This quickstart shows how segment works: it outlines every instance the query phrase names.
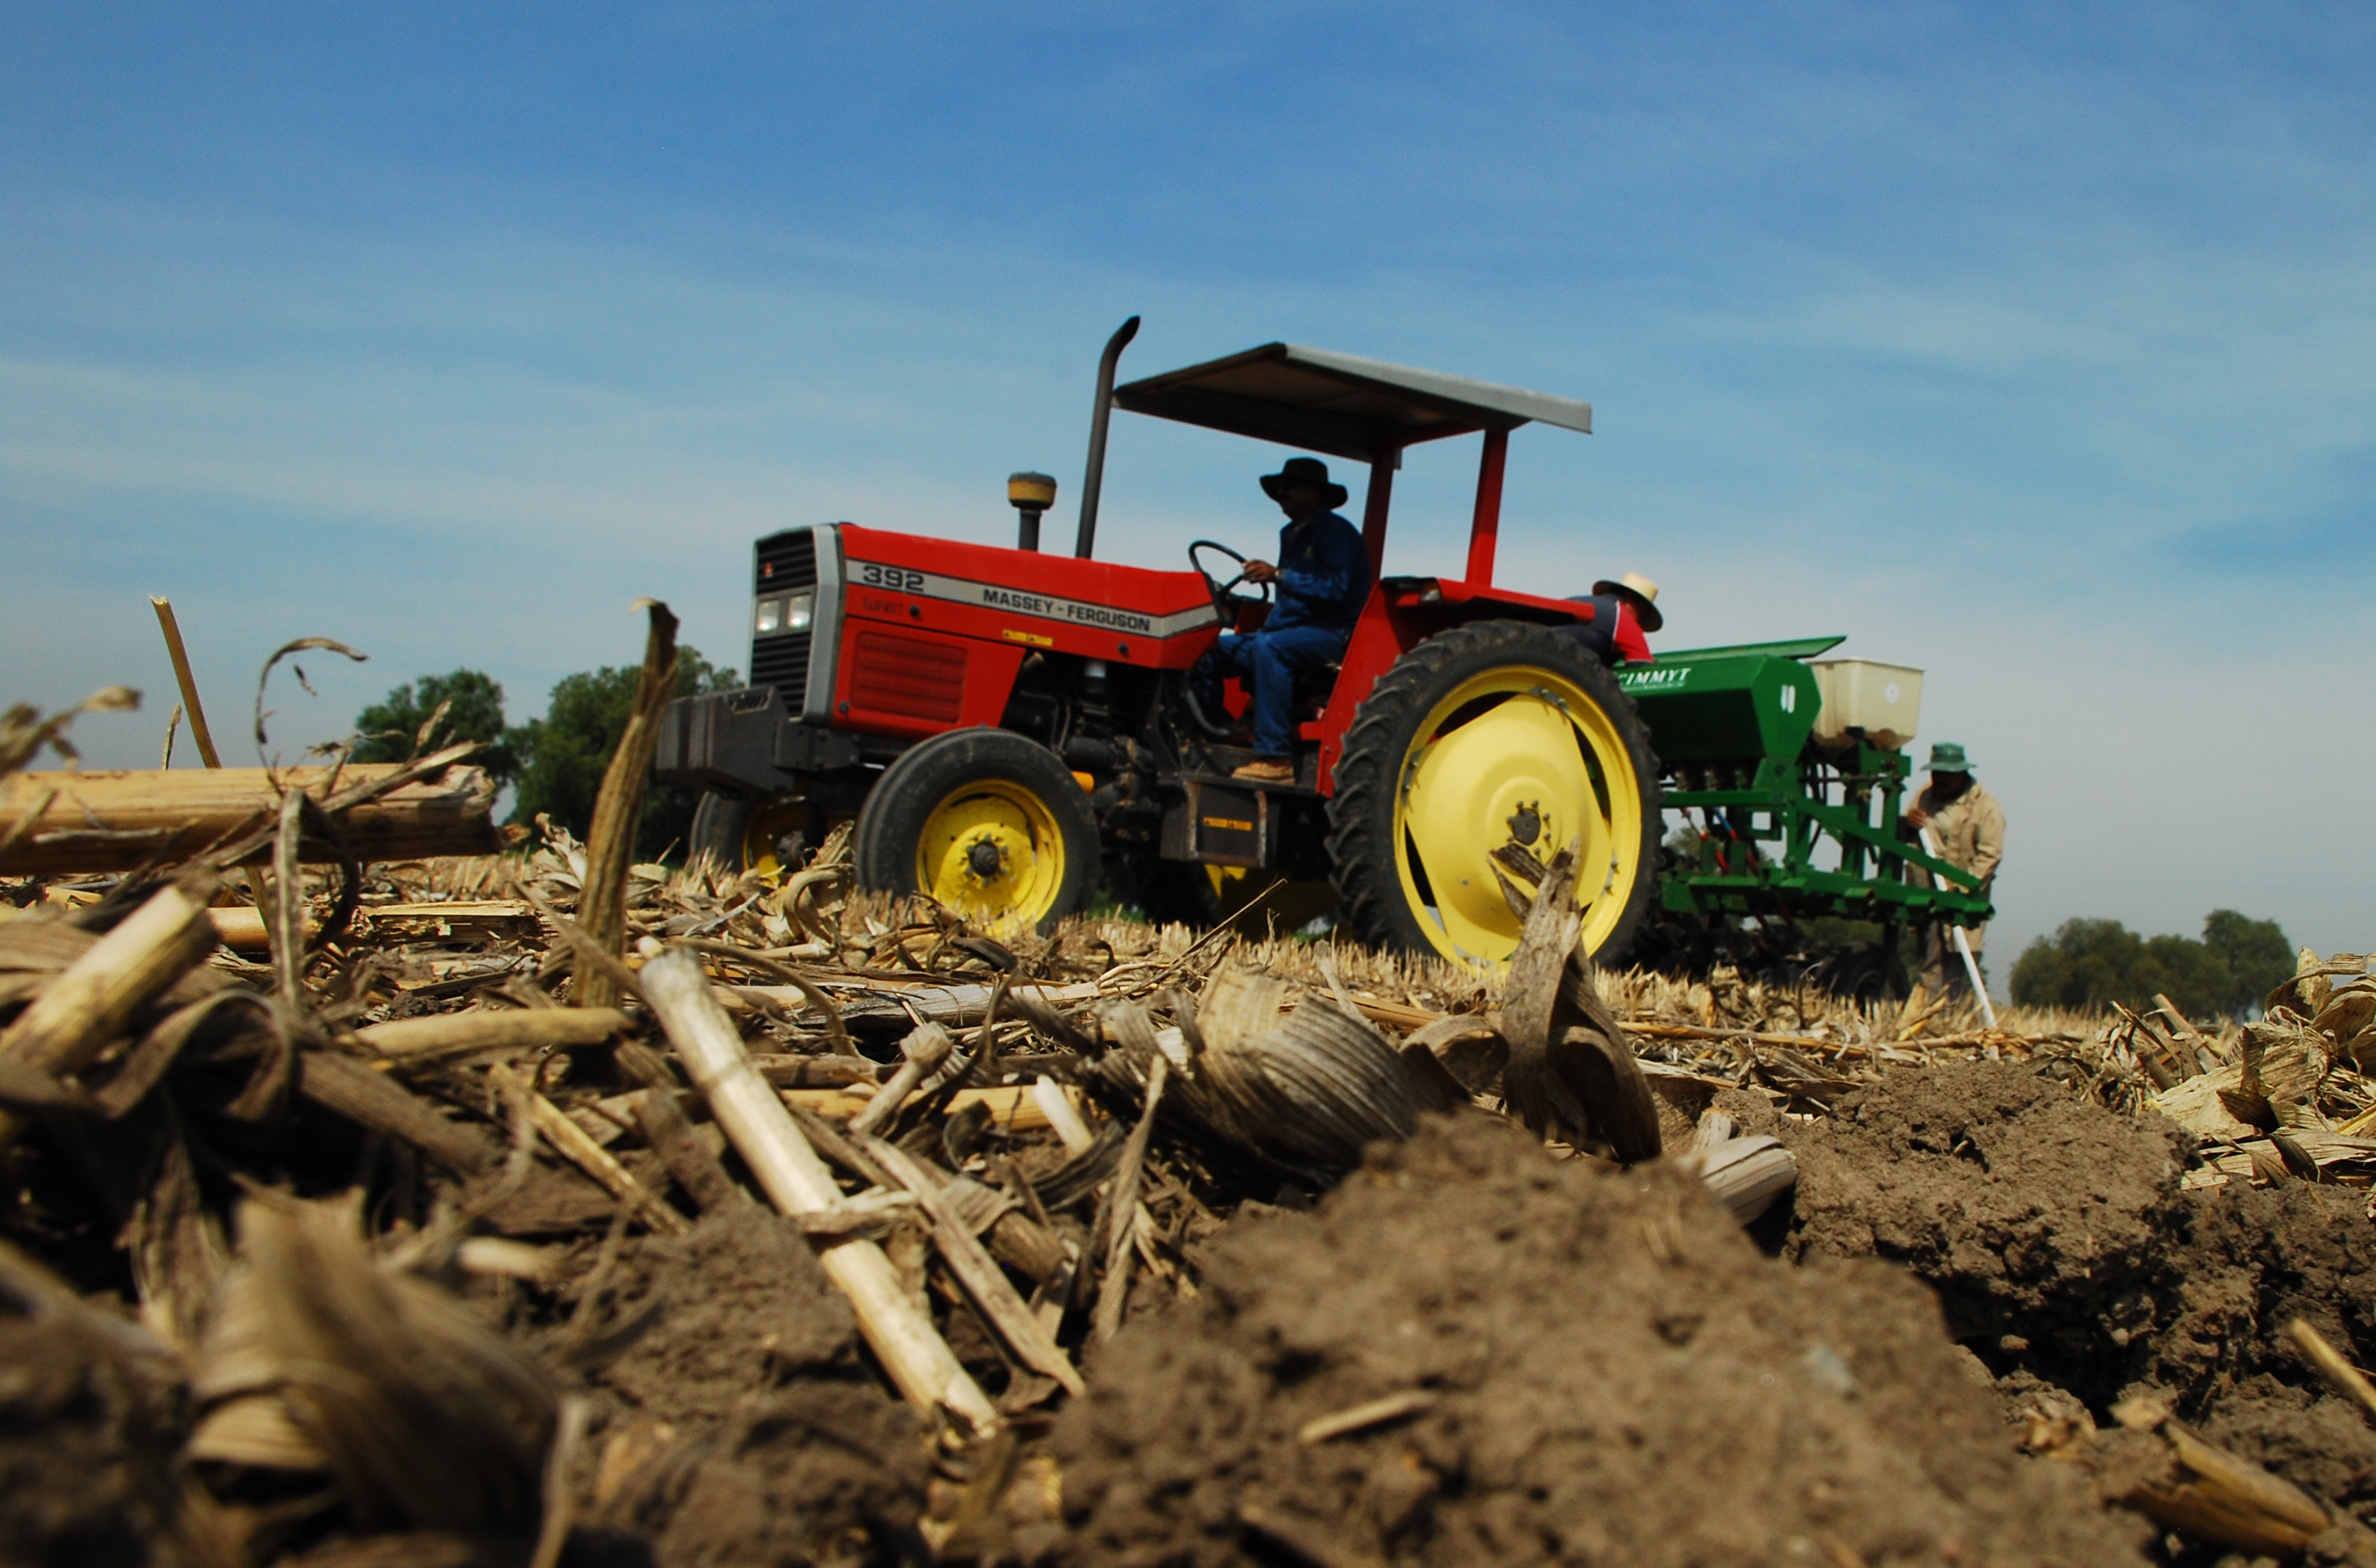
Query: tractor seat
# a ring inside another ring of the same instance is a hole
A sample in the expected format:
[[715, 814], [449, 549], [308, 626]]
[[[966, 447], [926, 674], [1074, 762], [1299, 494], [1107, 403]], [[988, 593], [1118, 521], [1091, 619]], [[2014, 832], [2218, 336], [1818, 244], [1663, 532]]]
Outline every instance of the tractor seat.
[[1294, 709], [1300, 724], [1317, 721], [1327, 706], [1341, 670], [1341, 662], [1332, 662], [1298, 671], [1294, 685]]

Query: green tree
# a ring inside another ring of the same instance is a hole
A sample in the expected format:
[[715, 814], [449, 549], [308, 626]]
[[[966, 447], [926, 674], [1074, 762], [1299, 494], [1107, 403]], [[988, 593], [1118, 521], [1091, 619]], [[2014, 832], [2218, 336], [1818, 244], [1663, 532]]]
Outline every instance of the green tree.
[[2202, 940], [2171, 934], [2142, 938], [2112, 920], [2074, 919], [2026, 946], [2014, 967], [2010, 986], [2016, 1004], [2092, 1010], [2115, 1001], [2132, 1006], [2148, 1006], [2156, 994], [2166, 995], [2190, 1016], [2242, 1016], [2255, 1008], [2266, 992], [2293, 971], [2292, 949], [2276, 922], [2251, 920], [2232, 910], [2216, 910], [2206, 918]]
[[2232, 987], [2227, 967], [2216, 953], [2201, 941], [2179, 935], [2159, 935], [2145, 939], [2141, 962], [2133, 981], [2133, 1000], [2144, 1004], [2156, 994], [2167, 995], [2191, 1018], [2234, 1012], [2229, 997]]
[[2073, 918], [2049, 935], [2035, 938], [2015, 961], [2009, 984], [2016, 1004], [2092, 1009], [2112, 1001], [2134, 1001], [2135, 972], [2143, 955], [2143, 941], [2116, 921]]
[[[513, 821], [528, 825], [543, 813], [581, 837], [588, 831], [603, 775], [631, 715], [641, 669], [606, 667], [564, 677], [552, 690], [548, 714], [511, 732], [522, 759]], [[655, 781], [647, 789], [636, 851], [647, 858], [683, 847], [699, 791]], [[734, 689], [741, 683], [735, 670], [712, 665], [693, 647], [680, 647], [676, 696]]]
[[2216, 909], [2205, 919], [2204, 944], [2219, 955], [2229, 979], [2221, 1012], [2239, 1016], [2258, 1008], [2270, 992], [2295, 972], [2297, 958], [2293, 945], [2275, 921], [2255, 921], [2231, 909]]
[[[459, 668], [446, 675], [423, 676], [393, 689], [383, 702], [364, 708], [355, 721], [359, 738], [351, 756], [358, 762], [406, 762], [418, 754], [466, 741], [481, 742], [483, 749], [469, 760], [487, 770], [500, 786], [517, 779], [521, 761], [505, 731], [503, 686], [482, 671]], [[442, 705], [450, 704], [434, 731], [423, 742], [421, 732]]]

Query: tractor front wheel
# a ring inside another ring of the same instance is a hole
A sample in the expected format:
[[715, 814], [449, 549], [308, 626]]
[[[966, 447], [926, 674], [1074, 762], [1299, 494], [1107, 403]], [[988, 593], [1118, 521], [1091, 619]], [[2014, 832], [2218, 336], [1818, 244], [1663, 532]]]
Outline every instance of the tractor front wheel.
[[1084, 908], [1098, 885], [1099, 855], [1097, 820], [1077, 781], [1052, 751], [1012, 731], [975, 727], [937, 735], [904, 752], [876, 781], [859, 817], [854, 842], [858, 880], [864, 885], [899, 894], [922, 892], [962, 915], [989, 921], [1017, 921], [1045, 932], [1061, 917]]
[[[1655, 899], [1663, 797], [1645, 731], [1610, 670], [1577, 643], [1532, 624], [1495, 621], [1460, 626], [1420, 643], [1380, 679], [1358, 710], [1335, 775], [1329, 851], [1349, 922], [1368, 941], [1473, 963], [1503, 963], [1515, 953], [1521, 922], [1495, 873], [1494, 851], [1511, 845], [1543, 862], [1572, 842], [1582, 847], [1578, 881], [1585, 951], [1608, 963], [1623, 954]], [[1530, 882], [1511, 876], [1521, 897], [1532, 897]]]
[[739, 799], [706, 791], [697, 802], [687, 837], [688, 857], [704, 855], [730, 873], [755, 872], [772, 879], [799, 868], [806, 850], [816, 846], [811, 805], [803, 800], [787, 796], [760, 799]]

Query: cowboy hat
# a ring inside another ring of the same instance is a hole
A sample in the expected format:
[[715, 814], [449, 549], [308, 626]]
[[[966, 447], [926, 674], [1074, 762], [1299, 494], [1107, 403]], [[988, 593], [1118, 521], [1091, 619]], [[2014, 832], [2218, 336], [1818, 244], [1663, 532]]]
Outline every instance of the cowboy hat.
[[1592, 592], [1596, 595], [1610, 594], [1617, 596], [1631, 605], [1644, 633], [1655, 633], [1663, 627], [1663, 616], [1654, 604], [1659, 589], [1654, 581], [1637, 573], [1628, 572], [1616, 580], [1604, 580], [1594, 583]]
[[1324, 491], [1325, 506], [1332, 509], [1344, 504], [1349, 495], [1345, 487], [1331, 481], [1325, 463], [1313, 457], [1299, 457], [1288, 460], [1278, 473], [1262, 476], [1259, 481], [1265, 492], [1275, 501], [1281, 499], [1281, 492], [1291, 485], [1311, 485]]

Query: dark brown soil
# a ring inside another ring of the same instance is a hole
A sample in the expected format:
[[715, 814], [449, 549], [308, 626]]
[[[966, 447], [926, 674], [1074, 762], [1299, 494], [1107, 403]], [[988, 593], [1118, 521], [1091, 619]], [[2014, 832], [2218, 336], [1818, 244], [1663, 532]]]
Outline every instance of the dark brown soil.
[[[1763, 1256], [1691, 1179], [1659, 1167], [1613, 1176], [1550, 1161], [1530, 1142], [1480, 1118], [1433, 1123], [1410, 1145], [1380, 1152], [1313, 1215], [1282, 1215], [1232, 1227], [1212, 1245], [1199, 1301], [1133, 1323], [1099, 1360], [1088, 1396], [1063, 1414], [1053, 1439], [1071, 1530], [1042, 1551], [1063, 1564], [1217, 1564], [1255, 1559], [1630, 1565], [1823, 1562], [2135, 1563], [2144, 1527], [2097, 1508], [2073, 1468], [2022, 1460], [2006, 1439], [1990, 1393], [1969, 1377], [1928, 1292], [1900, 1271], [1867, 1264], [1794, 1267]], [[1409, 1389], [1437, 1396], [1419, 1415], [1315, 1445], [1298, 1440], [1302, 1422]]]
[[1800, 1177], [1785, 1256], [1879, 1257], [1908, 1266], [1938, 1291], [1949, 1331], [2001, 1372], [2022, 1367], [2103, 1403], [2135, 1374], [2131, 1344], [2156, 1322], [2157, 1301], [2169, 1292], [2172, 1241], [2184, 1233], [2188, 1210], [2179, 1182], [2191, 1145], [2177, 1129], [2155, 1117], [2143, 1124], [2073, 1099], [2068, 1087], [2021, 1064], [1986, 1064], [1899, 1073], [1842, 1103], [1835, 1118], [1778, 1129], [1800, 1160]]
[[[2066, 1087], [2021, 1065], [1980, 1065], [1901, 1073], [1843, 1103], [1835, 1119], [1811, 1124], [1761, 1119], [1799, 1154], [1802, 1175], [1782, 1244], [1790, 1257], [1886, 1258], [1905, 1265], [1938, 1291], [1951, 1331], [1997, 1374], [2009, 1415], [2023, 1415], [2067, 1390], [2101, 1420], [2122, 1393], [2146, 1387], [2176, 1396], [2178, 1412], [2216, 1442], [2348, 1511], [2376, 1505], [2376, 1434], [2354, 1406], [2331, 1395], [2283, 1336], [2299, 1315], [2363, 1367], [2376, 1355], [2376, 1229], [2368, 1219], [2365, 1192], [2299, 1183], [2179, 1191], [2188, 1136], [2155, 1117], [2140, 1123], [2073, 1099]], [[1738, 1096], [1720, 1097], [1738, 1116], [1759, 1118]]]
[[622, 1253], [604, 1322], [626, 1324], [659, 1302], [655, 1325], [592, 1375], [600, 1411], [591, 1439], [600, 1519], [648, 1536], [661, 1566], [883, 1562], [905, 1554], [923, 1505], [927, 1454], [917, 1420], [861, 1363], [852, 1314], [798, 1230], [755, 1206], [705, 1219], [683, 1238], [639, 1240]]
[[2235, 1182], [2190, 1196], [2189, 1224], [2172, 1261], [2180, 1279], [2140, 1374], [2180, 1394], [2191, 1408], [2205, 1408], [2254, 1393], [2257, 1379], [2270, 1375], [2315, 1388], [2320, 1385], [2283, 1335], [2291, 1320], [2299, 1315], [2363, 1367], [2376, 1355], [2376, 1228], [2368, 1221], [2366, 1192], [2292, 1182], [2258, 1190]]
[[156, 1509], [172, 1506], [167, 1470], [181, 1434], [172, 1424], [173, 1391], [169, 1381], [152, 1381], [105, 1350], [85, 1330], [57, 1320], [33, 1321], [0, 1311], [0, 1562], [45, 1568], [122, 1568], [172, 1562]]

